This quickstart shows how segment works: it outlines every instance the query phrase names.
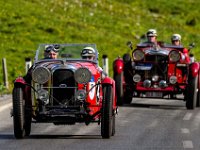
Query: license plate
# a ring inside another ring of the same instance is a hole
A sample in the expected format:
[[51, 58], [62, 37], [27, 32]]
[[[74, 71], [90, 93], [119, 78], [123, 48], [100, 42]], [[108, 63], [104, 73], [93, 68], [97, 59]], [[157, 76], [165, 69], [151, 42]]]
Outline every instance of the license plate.
[[138, 63], [135, 67], [136, 70], [151, 70], [152, 66], [152, 64], [146, 63]]
[[146, 92], [146, 97], [153, 97], [162, 98], [163, 95], [162, 92]]

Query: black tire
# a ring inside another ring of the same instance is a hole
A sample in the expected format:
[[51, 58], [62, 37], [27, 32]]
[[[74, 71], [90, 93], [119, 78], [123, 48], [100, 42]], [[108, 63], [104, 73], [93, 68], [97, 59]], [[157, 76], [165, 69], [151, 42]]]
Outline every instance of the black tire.
[[200, 107], [200, 72], [198, 75], [198, 81], [197, 86], [198, 84], [197, 89], [198, 89], [197, 96], [196, 107]]
[[112, 107], [113, 103], [113, 98], [112, 87], [111, 85], [107, 85], [103, 87], [103, 100], [102, 105], [101, 126], [101, 134], [102, 138], [110, 138], [110, 137], [113, 133], [113, 111]]
[[123, 55], [123, 60], [125, 64], [131, 61], [131, 57], [129, 53], [127, 53]]
[[114, 75], [115, 84], [116, 88], [117, 103], [118, 106], [122, 106], [124, 102], [123, 101], [124, 97], [123, 84], [123, 72], [122, 72], [119, 74]]
[[130, 91], [126, 91], [124, 97], [124, 102], [127, 104], [131, 104], [133, 96], [132, 97], [132, 92]]
[[32, 120], [31, 107], [26, 107], [25, 110], [25, 135], [28, 136], [30, 135], [31, 131], [31, 124]]
[[197, 84], [198, 78], [196, 77], [189, 77], [188, 85], [186, 89], [186, 93], [185, 97], [186, 95], [185, 101], [186, 99], [186, 108], [189, 109], [195, 109], [197, 101]]
[[112, 134], [110, 135], [114, 136], [116, 131], [115, 130], [115, 119], [116, 115], [115, 117], [115, 112], [113, 112], [112, 123]]
[[25, 101], [23, 97], [23, 89], [20, 87], [14, 87], [13, 92], [13, 114], [14, 132], [14, 136], [18, 139], [24, 138], [25, 135], [30, 135], [31, 127], [31, 112], [25, 109], [26, 107]]

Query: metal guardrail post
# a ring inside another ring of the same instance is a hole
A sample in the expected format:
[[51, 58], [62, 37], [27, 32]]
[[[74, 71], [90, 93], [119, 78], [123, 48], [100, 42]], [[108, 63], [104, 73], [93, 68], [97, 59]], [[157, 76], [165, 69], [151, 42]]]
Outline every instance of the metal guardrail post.
[[26, 73], [27, 73], [29, 69], [32, 65], [31, 58], [25, 58], [25, 69]]
[[8, 80], [7, 67], [6, 62], [6, 58], [3, 58], [2, 61], [3, 69], [3, 73], [4, 85], [8, 90], [9, 87]]
[[108, 74], [106, 75], [109, 75], [109, 70], [108, 63], [108, 59], [107, 55], [104, 55], [102, 56], [103, 60], [102, 58], [103, 64], [103, 71]]

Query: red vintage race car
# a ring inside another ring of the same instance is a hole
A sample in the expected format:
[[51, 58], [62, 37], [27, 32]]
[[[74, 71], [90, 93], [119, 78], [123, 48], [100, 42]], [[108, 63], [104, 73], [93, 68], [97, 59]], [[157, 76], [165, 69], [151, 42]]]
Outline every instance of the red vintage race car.
[[[102, 138], [109, 138], [115, 134], [115, 121], [116, 109], [115, 82], [114, 80], [106, 75], [98, 65], [98, 52], [95, 44], [41, 44], [37, 50], [36, 53], [34, 62], [32, 66], [24, 77], [19, 77], [14, 81], [13, 98], [13, 109], [12, 111], [14, 127], [14, 136], [17, 138], [22, 138], [25, 136], [29, 136], [31, 132], [31, 122], [40, 123], [52, 123], [56, 125], [72, 125], [76, 123], [84, 123], [87, 125], [92, 122], [96, 122], [101, 125], [101, 134]], [[50, 45], [53, 46], [59, 53], [59, 58], [55, 59], [44, 59], [44, 49]], [[80, 57], [81, 52], [84, 47], [92, 47], [95, 51], [95, 60], [87, 60]]]
[[132, 50], [132, 56], [128, 53], [123, 55], [123, 59], [119, 57], [113, 62], [114, 78], [116, 84], [117, 102], [118, 105], [122, 105], [125, 103], [131, 103], [133, 97], [154, 98], [172, 99], [176, 99], [177, 95], [183, 95], [181, 99], [185, 101], [187, 109], [193, 109], [197, 106], [198, 108], [200, 104], [200, 75], [199, 64], [198, 62], [190, 61], [189, 51], [185, 48], [181, 46], [174, 46], [169, 44], [161, 43], [157, 46], [152, 43], [148, 43], [138, 44], [134, 50], [132, 47], [132, 42], [127, 43]]

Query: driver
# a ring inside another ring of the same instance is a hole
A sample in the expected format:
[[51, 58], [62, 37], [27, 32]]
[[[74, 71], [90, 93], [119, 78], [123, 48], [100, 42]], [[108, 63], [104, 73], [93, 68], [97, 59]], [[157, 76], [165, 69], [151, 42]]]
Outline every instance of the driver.
[[157, 44], [157, 31], [154, 29], [149, 29], [146, 34], [147, 38], [147, 42], [151, 42]]
[[44, 59], [57, 59], [58, 56], [59, 46], [55, 45], [48, 45], [45, 47], [44, 54]]
[[95, 52], [94, 48], [90, 47], [87, 47], [83, 48], [83, 49], [81, 53], [81, 55], [82, 59], [93, 60], [91, 61], [95, 60]]

